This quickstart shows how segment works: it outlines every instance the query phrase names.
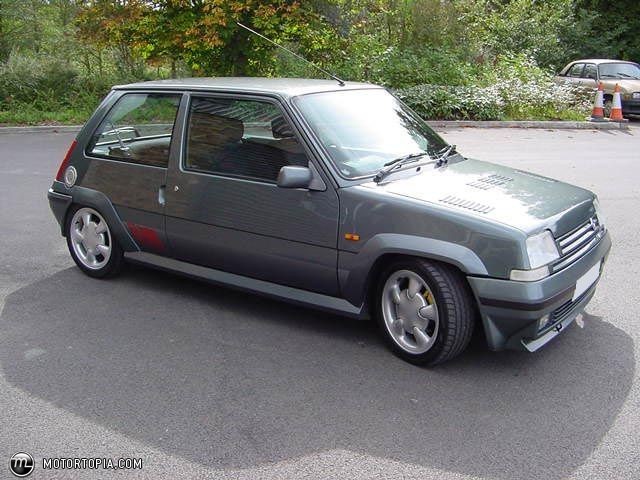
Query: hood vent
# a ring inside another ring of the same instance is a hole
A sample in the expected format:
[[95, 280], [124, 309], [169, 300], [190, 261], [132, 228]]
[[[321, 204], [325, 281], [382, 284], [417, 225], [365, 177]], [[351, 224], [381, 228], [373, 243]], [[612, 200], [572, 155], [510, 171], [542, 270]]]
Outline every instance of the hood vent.
[[491, 212], [495, 208], [488, 206], [484, 205], [477, 202], [474, 202], [450, 195], [438, 201], [446, 204], [470, 210], [479, 213], [485, 214]]
[[504, 185], [509, 182], [513, 181], [513, 178], [495, 174], [494, 174], [483, 177], [466, 184], [472, 187], [484, 190], [488, 190], [495, 187]]

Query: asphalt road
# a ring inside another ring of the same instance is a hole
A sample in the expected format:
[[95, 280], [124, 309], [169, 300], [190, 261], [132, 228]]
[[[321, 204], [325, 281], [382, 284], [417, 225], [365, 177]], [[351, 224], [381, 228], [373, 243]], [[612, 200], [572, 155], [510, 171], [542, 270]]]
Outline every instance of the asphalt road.
[[[538, 354], [511, 352], [491, 353], [477, 341], [459, 359], [431, 370], [405, 364], [387, 352], [370, 324], [324, 314], [138, 267], [111, 281], [87, 279], [74, 267], [46, 201], [46, 190], [72, 136], [68, 134], [0, 134], [0, 478], [11, 478], [6, 467], [10, 455], [21, 450], [33, 454], [38, 464], [32, 478], [76, 478], [357, 479], [361, 478], [508, 479], [640, 479], [640, 387], [636, 365], [640, 336], [638, 290], [640, 267], [640, 127], [629, 132], [462, 129], [443, 132], [465, 154], [556, 177], [597, 191], [615, 243], [601, 285], [585, 316], [583, 329], [576, 324]], [[142, 457], [143, 470], [125, 472], [42, 470], [41, 457]]]

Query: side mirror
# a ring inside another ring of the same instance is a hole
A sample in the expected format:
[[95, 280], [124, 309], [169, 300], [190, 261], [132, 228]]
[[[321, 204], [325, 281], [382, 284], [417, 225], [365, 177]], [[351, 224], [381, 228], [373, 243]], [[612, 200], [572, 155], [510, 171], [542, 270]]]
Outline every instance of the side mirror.
[[307, 167], [299, 166], [283, 166], [280, 170], [278, 175], [277, 182], [278, 187], [285, 188], [308, 188], [311, 184], [313, 177], [311, 170]]

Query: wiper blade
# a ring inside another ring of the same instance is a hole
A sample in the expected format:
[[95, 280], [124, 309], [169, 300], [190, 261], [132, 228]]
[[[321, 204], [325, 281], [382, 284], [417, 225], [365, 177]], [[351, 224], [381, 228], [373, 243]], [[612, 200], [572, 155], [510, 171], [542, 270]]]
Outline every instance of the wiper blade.
[[421, 157], [427, 154], [426, 152], [415, 152], [417, 153], [413, 153], [400, 157], [396, 158], [384, 164], [385, 167], [403, 163], [407, 160]]
[[440, 154], [436, 160], [436, 167], [440, 167], [444, 164], [448, 163], [448, 159], [451, 155], [456, 153], [456, 145], [451, 144], [445, 147], [438, 152]]
[[429, 154], [426, 152], [415, 152], [394, 159], [385, 163], [383, 168], [375, 175], [374, 180], [377, 184], [385, 177], [397, 168], [403, 165], [408, 163], [412, 163], [416, 161], [420, 158]]

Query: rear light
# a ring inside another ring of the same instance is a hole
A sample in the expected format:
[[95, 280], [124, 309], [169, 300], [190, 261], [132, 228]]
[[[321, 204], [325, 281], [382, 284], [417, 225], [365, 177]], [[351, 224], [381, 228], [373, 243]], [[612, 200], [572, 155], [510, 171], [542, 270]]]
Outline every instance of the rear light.
[[56, 181], [63, 181], [64, 172], [67, 167], [69, 163], [74, 150], [77, 145], [77, 141], [78, 140], [74, 139], [69, 148], [62, 162], [59, 167], [56, 177]]

